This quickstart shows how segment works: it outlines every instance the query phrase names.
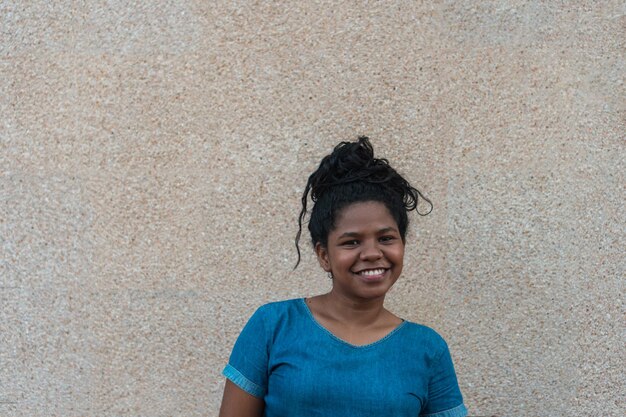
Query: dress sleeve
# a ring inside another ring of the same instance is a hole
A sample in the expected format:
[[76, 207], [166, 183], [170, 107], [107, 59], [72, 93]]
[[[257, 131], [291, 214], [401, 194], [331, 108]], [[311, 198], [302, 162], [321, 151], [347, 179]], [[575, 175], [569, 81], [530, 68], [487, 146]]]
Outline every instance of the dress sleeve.
[[463, 399], [458, 384], [452, 360], [447, 344], [444, 343], [444, 347], [438, 359], [433, 363], [428, 388], [428, 396], [426, 406], [422, 409], [420, 417], [465, 417], [467, 414], [467, 410], [463, 403]]
[[251, 317], [241, 332], [234, 346], [228, 363], [222, 373], [227, 378], [240, 388], [252, 395], [259, 398], [263, 398], [267, 390], [268, 372], [269, 342], [267, 330], [266, 318], [262, 306]]

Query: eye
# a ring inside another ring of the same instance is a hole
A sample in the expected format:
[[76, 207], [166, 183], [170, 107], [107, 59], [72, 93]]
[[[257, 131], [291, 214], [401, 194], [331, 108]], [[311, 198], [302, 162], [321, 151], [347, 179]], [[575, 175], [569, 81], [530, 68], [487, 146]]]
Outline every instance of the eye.
[[353, 239], [354, 240], [350, 240], [344, 241], [340, 244], [343, 246], [354, 246], [358, 245], [359, 242], [357, 240]]
[[379, 241], [383, 243], [388, 243], [393, 241], [397, 238], [394, 236], [384, 236], [380, 238]]

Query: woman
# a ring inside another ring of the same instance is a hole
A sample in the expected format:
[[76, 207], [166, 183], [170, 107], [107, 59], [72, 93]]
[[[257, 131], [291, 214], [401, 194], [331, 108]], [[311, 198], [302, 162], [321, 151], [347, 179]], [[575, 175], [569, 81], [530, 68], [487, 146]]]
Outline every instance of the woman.
[[319, 167], [309, 178], [303, 195], [296, 246], [300, 261], [299, 239], [307, 209], [309, 192], [314, 203], [308, 226], [319, 263], [333, 281], [330, 293], [309, 298], [270, 303], [258, 309], [241, 332], [223, 374], [227, 377], [220, 417], [279, 416], [303, 417], [316, 416], [376, 417], [396, 416], [462, 417], [467, 414], [446, 343], [433, 329], [400, 319], [384, 307], [385, 295], [400, 276], [402, 270], [409, 211], [416, 209], [420, 194], [383, 159], [374, 158], [372, 146], [365, 136], [355, 142], [342, 142], [322, 160]]

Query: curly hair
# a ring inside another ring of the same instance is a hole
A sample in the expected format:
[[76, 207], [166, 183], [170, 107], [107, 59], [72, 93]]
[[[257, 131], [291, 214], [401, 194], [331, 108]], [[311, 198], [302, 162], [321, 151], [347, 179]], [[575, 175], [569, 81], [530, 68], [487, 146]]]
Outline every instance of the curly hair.
[[[373, 148], [367, 137], [361, 135], [356, 142], [342, 142], [335, 147], [332, 153], [324, 157], [316, 171], [309, 176], [302, 198], [302, 208], [298, 221], [298, 230], [295, 240], [298, 257], [296, 268], [301, 260], [299, 244], [304, 220], [307, 213], [307, 206], [309, 194], [313, 203], [308, 226], [313, 246], [320, 244], [326, 247], [329, 232], [334, 229], [338, 213], [348, 205], [359, 202], [376, 201], [384, 204], [397, 223], [402, 240], [404, 241], [409, 222], [407, 212], [414, 210], [423, 217], [433, 210], [432, 202], [423, 195], [391, 167], [386, 159], [374, 158]], [[425, 213], [420, 213], [417, 208], [420, 197], [430, 204], [430, 209]]]

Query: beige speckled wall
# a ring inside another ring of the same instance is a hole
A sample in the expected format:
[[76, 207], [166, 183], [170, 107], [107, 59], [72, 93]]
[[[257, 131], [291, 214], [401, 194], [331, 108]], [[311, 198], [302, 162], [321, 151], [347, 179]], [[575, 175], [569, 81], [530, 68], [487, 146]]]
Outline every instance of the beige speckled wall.
[[624, 2], [610, 1], [207, 2], [197, 0], [144, 2], [2, 1], [0, 13], [0, 416], [216, 416], [224, 382], [220, 374], [239, 330], [256, 307], [268, 301], [311, 295], [327, 290], [330, 285], [307, 248], [302, 266], [292, 271], [296, 256], [293, 244], [300, 196], [309, 173], [336, 142], [369, 134], [379, 156], [387, 157], [435, 203], [432, 215], [413, 218], [403, 277], [388, 297], [389, 307], [404, 318], [433, 326], [448, 339], [471, 416], [624, 416], [625, 406], [625, 221]]

